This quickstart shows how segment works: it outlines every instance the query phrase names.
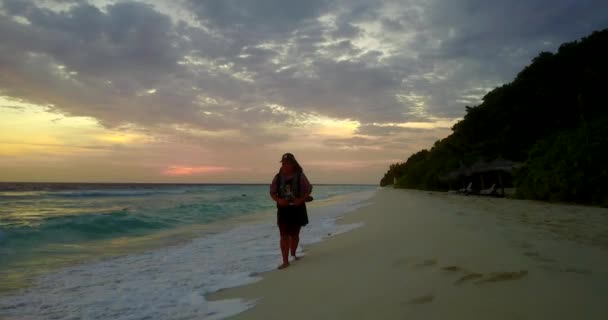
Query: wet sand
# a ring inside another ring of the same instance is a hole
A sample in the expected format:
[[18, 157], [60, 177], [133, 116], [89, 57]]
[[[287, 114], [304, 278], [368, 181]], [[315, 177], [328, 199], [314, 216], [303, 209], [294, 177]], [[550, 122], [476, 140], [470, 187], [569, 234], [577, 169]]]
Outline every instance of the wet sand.
[[369, 205], [347, 215], [340, 223], [364, 223], [363, 227], [304, 248], [305, 256], [286, 269], [263, 274], [263, 280], [247, 286], [227, 289], [211, 295], [209, 299], [243, 299], [256, 303], [254, 307], [238, 315], [233, 319], [549, 319], [608, 319], [608, 209], [527, 201], [385, 188], [378, 192]]

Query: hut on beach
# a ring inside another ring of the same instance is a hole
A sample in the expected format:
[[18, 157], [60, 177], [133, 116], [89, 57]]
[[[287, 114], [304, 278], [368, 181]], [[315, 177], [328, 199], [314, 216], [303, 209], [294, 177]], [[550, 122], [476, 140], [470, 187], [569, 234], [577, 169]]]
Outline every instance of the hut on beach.
[[512, 175], [515, 170], [524, 164], [500, 157], [490, 161], [479, 160], [470, 166], [465, 166], [462, 162], [459, 168], [450, 172], [445, 176], [440, 179], [449, 181], [450, 186], [450, 190], [453, 183], [458, 182], [464, 187], [465, 185], [472, 184], [472, 188], [482, 194], [491, 195], [496, 195], [505, 196], [505, 188], [512, 186]]

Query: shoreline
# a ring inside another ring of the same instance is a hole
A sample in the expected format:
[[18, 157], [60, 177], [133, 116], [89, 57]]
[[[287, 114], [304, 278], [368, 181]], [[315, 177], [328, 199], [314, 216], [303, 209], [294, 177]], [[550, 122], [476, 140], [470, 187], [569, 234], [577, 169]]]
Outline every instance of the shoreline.
[[470, 197], [425, 191], [398, 189], [383, 189], [378, 191], [371, 204], [346, 214], [338, 223], [364, 223], [362, 227], [304, 248], [305, 256], [285, 270], [263, 273], [261, 281], [244, 286], [225, 289], [206, 296], [211, 301], [230, 299], [242, 299], [255, 306], [229, 319], [273, 319], [288, 315], [292, 319], [517, 319], [605, 319], [608, 314], [602, 295], [608, 287], [608, 209], [500, 198]]
[[[235, 314], [248, 307], [237, 300], [212, 303], [205, 300], [204, 295], [222, 288], [236, 286], [254, 282], [260, 279], [258, 275], [275, 268], [274, 259], [280, 258], [280, 252], [275, 250], [276, 215], [275, 211], [260, 211], [253, 214], [228, 218], [206, 226], [209, 232], [171, 245], [105, 258], [98, 258], [54, 269], [37, 276], [31, 284], [0, 294], [0, 319], [27, 317], [33, 319], [44, 319], [51, 315], [58, 319], [67, 319], [77, 315], [84, 318], [104, 316], [111, 310], [112, 315], [119, 317], [130, 315], [162, 319], [183, 318], [196, 318], [215, 319]], [[370, 190], [347, 193], [318, 200], [311, 204], [311, 227], [306, 230], [301, 244], [323, 241], [328, 233], [335, 234], [348, 231], [352, 226], [338, 225], [335, 221], [345, 213], [355, 209], [376, 191]], [[174, 231], [179, 235], [183, 235], [179, 229]]]

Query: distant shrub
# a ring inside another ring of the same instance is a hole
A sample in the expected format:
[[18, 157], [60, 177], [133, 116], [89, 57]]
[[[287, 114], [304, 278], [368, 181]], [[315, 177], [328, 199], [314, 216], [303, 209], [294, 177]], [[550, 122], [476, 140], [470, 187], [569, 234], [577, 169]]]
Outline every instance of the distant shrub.
[[587, 203], [604, 206], [608, 206], [608, 119], [604, 118], [582, 126], [576, 129], [562, 132], [535, 144], [530, 153], [527, 166], [518, 172], [516, 176], [517, 197], [553, 201], [561, 201]]

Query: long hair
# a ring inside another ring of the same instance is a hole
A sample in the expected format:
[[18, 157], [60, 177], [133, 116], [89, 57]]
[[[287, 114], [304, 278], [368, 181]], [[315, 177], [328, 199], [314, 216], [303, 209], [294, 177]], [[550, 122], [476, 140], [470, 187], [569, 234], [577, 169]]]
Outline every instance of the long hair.
[[[299, 164], [295, 158], [294, 156], [293, 160], [291, 160], [294, 166], [294, 172], [297, 173], [303, 173], [303, 169]], [[279, 174], [280, 174], [282, 170], [282, 166], [280, 169], [279, 167]]]
[[[294, 172], [297, 173], [303, 173], [303, 168], [296, 162], [294, 162]], [[280, 174], [282, 171], [282, 167], [280, 167], [278, 173]]]
[[294, 168], [296, 173], [303, 173], [303, 169], [295, 159], [294, 160], [294, 164], [295, 168]]

